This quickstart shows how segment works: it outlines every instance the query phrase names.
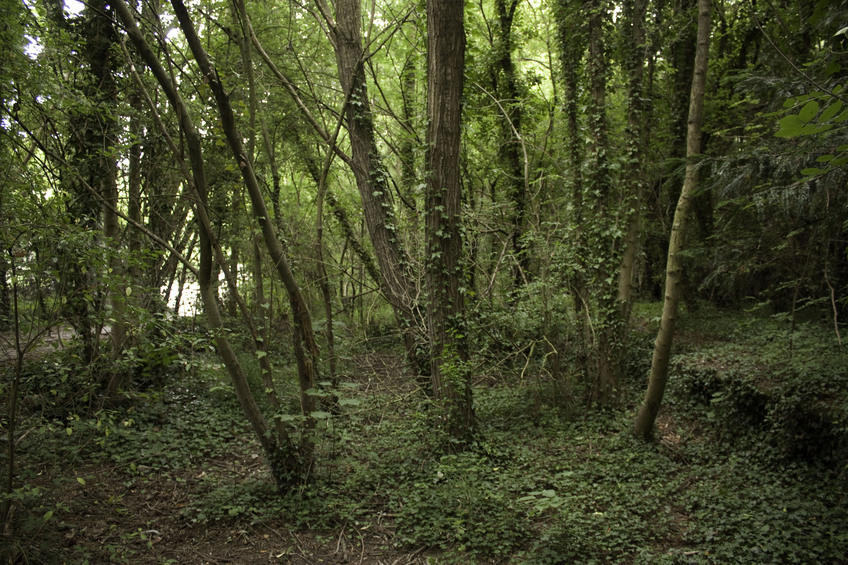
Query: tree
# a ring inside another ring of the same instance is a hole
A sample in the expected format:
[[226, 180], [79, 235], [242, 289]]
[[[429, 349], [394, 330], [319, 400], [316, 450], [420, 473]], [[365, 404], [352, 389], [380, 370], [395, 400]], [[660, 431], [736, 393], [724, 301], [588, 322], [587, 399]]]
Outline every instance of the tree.
[[467, 349], [464, 310], [462, 220], [460, 169], [462, 98], [464, 79], [465, 36], [463, 3], [452, 0], [429, 0], [427, 4], [427, 103], [428, 121], [425, 158], [426, 192], [425, 225], [425, 265], [428, 302], [427, 317], [430, 346], [431, 379], [434, 399], [445, 410], [446, 428], [450, 437], [461, 442], [468, 442], [474, 429], [470, 375], [467, 365]]
[[[311, 467], [311, 440], [305, 439], [299, 451], [282, 425], [270, 426], [258, 406], [250, 390], [246, 377], [236, 354], [224, 332], [224, 324], [219, 310], [216, 286], [211, 278], [213, 256], [223, 268], [226, 263], [221, 247], [217, 241], [206, 211], [208, 189], [203, 154], [199, 136], [186, 107], [173, 82], [136, 26], [134, 17], [122, 0], [115, 0], [115, 7], [135, 46], [165, 92], [180, 121], [187, 140], [191, 175], [187, 177], [197, 200], [195, 211], [199, 219], [200, 242], [200, 266], [196, 272], [207, 319], [211, 328], [216, 332], [215, 341], [222, 359], [229, 372], [239, 401], [265, 452], [275, 480], [280, 489], [286, 489], [299, 480]], [[253, 205], [254, 219], [259, 223], [269, 252], [289, 295], [294, 325], [292, 336], [297, 361], [302, 409], [308, 425], [315, 404], [308, 392], [315, 386], [319, 360], [308, 310], [276, 234], [252, 166], [241, 145], [241, 137], [235, 125], [234, 116], [226, 91], [200, 42], [185, 6], [178, 0], [174, 0], [172, 4], [190, 48], [213, 92], [227, 141], [241, 172]], [[229, 292], [238, 293], [237, 287], [228, 273]]]
[[623, 29], [622, 65], [627, 74], [627, 124], [625, 132], [625, 161], [622, 181], [625, 185], [623, 217], [626, 223], [618, 280], [618, 300], [622, 319], [625, 324], [629, 321], [633, 300], [634, 274], [640, 239], [640, 231], [645, 181], [644, 175], [645, 167], [643, 160], [647, 152], [646, 133], [648, 129], [645, 122], [648, 116], [643, 104], [644, 90], [644, 69], [647, 49], [645, 27], [648, 0], [638, 0], [625, 3], [621, 20]]
[[402, 246], [398, 231], [399, 227], [392, 200], [388, 174], [376, 142], [371, 100], [366, 82], [365, 65], [368, 53], [363, 47], [361, 31], [361, 9], [359, 0], [337, 0], [335, 20], [330, 17], [329, 8], [323, 0], [315, 0], [329, 28], [336, 55], [339, 81], [346, 96], [345, 117], [351, 148], [351, 166], [359, 192], [365, 221], [381, 272], [381, 288], [387, 300], [393, 307], [402, 326], [407, 356], [416, 371], [427, 371], [427, 363], [423, 357], [418, 326], [420, 317], [415, 281], [409, 269], [410, 261]]
[[638, 435], [648, 440], [653, 434], [654, 423], [661, 404], [668, 377], [669, 360], [679, 302], [681, 297], [683, 271], [681, 254], [684, 249], [687, 224], [692, 205], [693, 195], [698, 183], [698, 173], [696, 159], [701, 154], [701, 139], [704, 114], [704, 102], [710, 40], [711, 0], [698, 0], [698, 24], [697, 43], [689, 109], [687, 141], [687, 161], [685, 179], [675, 211], [668, 251], [666, 271], [665, 296], [661, 321], [654, 348], [649, 382], [644, 400], [635, 419], [635, 430]]

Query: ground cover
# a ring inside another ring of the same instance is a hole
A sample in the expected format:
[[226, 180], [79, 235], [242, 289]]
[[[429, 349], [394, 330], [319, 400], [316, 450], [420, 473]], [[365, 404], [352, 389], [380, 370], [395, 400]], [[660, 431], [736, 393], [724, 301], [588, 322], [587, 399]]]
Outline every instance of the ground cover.
[[340, 413], [321, 420], [315, 439], [319, 454], [311, 482], [284, 496], [278, 495], [219, 366], [209, 354], [124, 405], [87, 417], [75, 408], [83, 400], [61, 390], [61, 369], [50, 356], [29, 365], [19, 445], [14, 537], [7, 532], [7, 552], [28, 563], [361, 563], [365, 564], [472, 563], [848, 563], [848, 512], [846, 462], [838, 444], [846, 429], [846, 356], [826, 329], [766, 317], [708, 311], [684, 315], [666, 406], [661, 413], [656, 442], [645, 445], [631, 434], [632, 418], [643, 390], [652, 321], [643, 321], [644, 332], [632, 339], [630, 372], [621, 408], [602, 411], [570, 402], [567, 410], [553, 402], [552, 383], [532, 375], [478, 374], [474, 393], [480, 434], [469, 450], [450, 450], [436, 431], [425, 396], [403, 372], [398, 352], [390, 348], [362, 349], [348, 360], [337, 391], [344, 400]]

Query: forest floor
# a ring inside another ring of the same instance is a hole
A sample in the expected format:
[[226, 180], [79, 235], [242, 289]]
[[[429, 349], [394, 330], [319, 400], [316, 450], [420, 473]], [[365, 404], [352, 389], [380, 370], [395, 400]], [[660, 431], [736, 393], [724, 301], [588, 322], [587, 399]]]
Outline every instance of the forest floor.
[[696, 313], [682, 320], [669, 389], [654, 444], [643, 444], [630, 431], [650, 357], [651, 330], [634, 336], [619, 409], [590, 409], [575, 400], [575, 390], [552, 380], [539, 359], [512, 371], [480, 373], [474, 380], [479, 439], [465, 451], [446, 451], [422, 393], [405, 373], [398, 353], [390, 347], [360, 348], [346, 360], [338, 392], [345, 401], [343, 413], [322, 419], [315, 437], [317, 460], [311, 481], [282, 497], [276, 493], [256, 440], [245, 423], [219, 364], [207, 353], [135, 396], [131, 404], [85, 416], [85, 397], [63, 385], [73, 376], [50, 351], [28, 365], [22, 388], [22, 417], [18, 429], [14, 529], [5, 531], [6, 549], [22, 563], [255, 563], [396, 565], [470, 563], [848, 563], [848, 509], [845, 446], [848, 439], [848, 365], [844, 351], [822, 329], [807, 325], [789, 332], [779, 320], [753, 321], [741, 314]]

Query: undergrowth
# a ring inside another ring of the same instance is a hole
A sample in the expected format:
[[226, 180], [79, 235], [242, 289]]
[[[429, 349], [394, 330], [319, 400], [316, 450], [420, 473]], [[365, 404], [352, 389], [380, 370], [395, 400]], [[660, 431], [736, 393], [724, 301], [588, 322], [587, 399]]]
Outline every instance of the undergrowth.
[[[551, 401], [550, 384], [534, 378], [512, 383], [482, 378], [474, 393], [479, 428], [476, 441], [465, 451], [445, 451], [424, 394], [379, 385], [353, 370], [341, 378], [336, 393], [346, 400], [338, 411], [321, 419], [314, 433], [317, 464], [311, 481], [280, 497], [260, 462], [258, 443], [252, 439], [221, 369], [207, 360], [200, 371], [169, 379], [163, 386], [137, 397], [131, 406], [86, 417], [44, 418], [20, 447], [22, 458], [31, 469], [69, 459], [110, 469], [131, 486], [142, 480], [148, 489], [160, 475], [191, 476], [191, 497], [173, 518], [189, 524], [282, 524], [287, 531], [331, 532], [379, 529], [390, 532], [390, 543], [399, 550], [426, 547], [431, 563], [512, 563], [528, 565], [582, 563], [847, 563], [848, 521], [845, 462], [836, 443], [845, 438], [846, 357], [811, 326], [789, 333], [781, 320], [729, 318], [724, 326], [719, 316], [709, 322], [708, 341], [684, 344], [677, 354], [655, 444], [641, 443], [630, 430], [644, 380], [631, 375], [620, 410], [573, 410]], [[71, 512], [51, 501], [46, 485], [18, 493], [37, 503], [32, 538], [47, 539], [45, 529], [71, 519]], [[634, 335], [628, 350], [639, 357], [649, 350], [649, 333]], [[630, 360], [630, 373], [645, 372], [645, 360]], [[785, 350], [786, 339], [793, 339], [791, 356]], [[290, 401], [293, 388], [280, 387]], [[258, 374], [249, 376], [259, 386]]]

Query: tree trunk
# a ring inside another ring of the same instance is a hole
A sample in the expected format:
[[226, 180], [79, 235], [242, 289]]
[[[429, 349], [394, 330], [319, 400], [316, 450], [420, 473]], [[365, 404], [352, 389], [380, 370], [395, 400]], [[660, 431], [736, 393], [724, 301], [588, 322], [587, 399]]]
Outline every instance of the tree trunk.
[[241, 172], [252, 206], [254, 218], [259, 224], [267, 249], [288, 294], [294, 328], [293, 337], [294, 352], [297, 361], [302, 409], [308, 420], [315, 407], [314, 399], [307, 392], [315, 386], [320, 357], [312, 326], [310, 313], [300, 288], [293, 275], [282, 245], [276, 233], [252, 164], [248, 158], [242, 143], [242, 137], [235, 124], [235, 116], [227, 93], [215, 69], [212, 65], [202, 45], [182, 0], [171, 0], [177, 19], [203, 75], [207, 78], [216, 101], [224, 133], [234, 158]]
[[462, 249], [461, 225], [462, 221], [460, 174], [461, 122], [465, 44], [463, 3], [452, 0], [430, 0], [427, 4], [428, 44], [427, 70], [428, 74], [427, 107], [429, 121], [426, 142], [425, 167], [427, 181], [425, 219], [425, 267], [428, 300], [427, 315], [431, 357], [431, 377], [433, 397], [445, 411], [446, 425], [450, 437], [462, 443], [470, 440], [474, 427], [470, 376], [467, 364], [467, 347], [465, 333]]
[[521, 148], [522, 116], [522, 104], [519, 98], [517, 74], [512, 56], [513, 44], [512, 40], [514, 16], [520, 0], [496, 0], [495, 4], [498, 34], [494, 41], [495, 59], [493, 73], [493, 90], [500, 100], [499, 104], [504, 111], [500, 121], [501, 131], [499, 154], [506, 175], [507, 195], [511, 212], [511, 244], [516, 260], [513, 264], [513, 291], [521, 288], [529, 270], [529, 258], [522, 239], [524, 229], [527, 201], [526, 180]]
[[710, 37], [711, 0], [698, 0], [698, 28], [696, 53], [689, 108], [687, 143], [687, 164], [684, 182], [675, 211], [668, 251], [663, 312], [653, 354], [649, 384], [642, 404], [635, 420], [635, 432], [646, 440], [652, 438], [655, 419], [660, 408], [668, 376], [669, 361], [679, 303], [682, 292], [681, 284], [683, 273], [681, 255], [684, 248], [687, 222], [692, 206], [693, 196], [698, 180], [695, 158], [701, 153], [701, 135], [704, 111], [704, 101]]
[[[290, 437], [278, 426], [273, 434], [252, 394], [243, 370], [233, 349], [228, 340], [219, 310], [215, 282], [212, 277], [213, 247], [217, 249], [219, 257], [223, 258], [220, 248], [214, 241], [214, 233], [206, 211], [207, 184], [200, 137], [173, 82], [136, 26], [135, 19], [123, 0], [114, 0], [113, 4], [131, 40], [163, 89], [180, 121], [180, 125], [185, 137], [192, 174], [187, 178], [198, 204], [195, 210], [200, 230], [200, 267], [196, 273], [206, 316], [211, 330], [215, 333], [216, 346], [232, 380], [237, 398], [268, 458], [270, 468], [279, 488], [287, 489], [311, 467], [311, 442], [304, 442], [301, 453], [293, 446]], [[174, 1], [174, 8], [186, 30], [186, 35], [194, 49], [198, 49], [197, 39], [184, 6]], [[214, 92], [217, 98], [224, 94], [216, 74], [209, 64], [201, 47], [199, 53], [204, 73], [214, 81]], [[220, 114], [230, 141], [235, 132], [231, 113], [226, 113], [226, 103]], [[266, 210], [261, 224], [268, 245], [268, 231], [273, 232]], [[272, 258], [288, 267], [277, 246], [271, 253]], [[303, 409], [308, 418], [311, 407], [308, 402], [311, 398], [307, 397], [308, 401], [303, 403]], [[302, 395], [314, 383], [304, 383], [301, 377]], [[297, 323], [304, 312], [293, 309], [293, 315]], [[239, 165], [247, 165], [240, 151]], [[286, 283], [290, 285], [292, 278], [287, 276]], [[304, 360], [298, 357], [299, 369]]]
[[627, 116], [628, 121], [625, 136], [625, 153], [626, 161], [623, 179], [625, 185], [624, 216], [627, 226], [619, 269], [618, 284], [618, 301], [622, 322], [628, 324], [632, 308], [635, 263], [640, 242], [640, 231], [642, 211], [642, 200], [644, 192], [644, 166], [642, 162], [645, 153], [646, 141], [645, 113], [642, 102], [645, 52], [645, 23], [647, 0], [636, 0], [632, 3], [624, 3], [624, 18], [625, 26], [629, 26], [629, 37], [623, 55], [626, 73], [629, 77], [627, 88], [628, 103]]
[[345, 113], [352, 155], [351, 163], [362, 203], [365, 221], [381, 271], [383, 292], [394, 309], [402, 327], [407, 356], [416, 371], [426, 370], [426, 363], [420, 354], [420, 336], [416, 284], [409, 270], [409, 260], [401, 246], [388, 179], [376, 142], [371, 106], [364, 69], [365, 56], [361, 35], [361, 9], [359, 0], [336, 0], [336, 21], [331, 30], [341, 85], [345, 92], [350, 94]]
[[[564, 110], [566, 121], [568, 178], [566, 182], [571, 195], [571, 223], [574, 227], [570, 245], [577, 250], [584, 245], [583, 220], [584, 181], [583, 162], [584, 141], [580, 129], [580, 110], [581, 106], [579, 77], [586, 38], [585, 19], [580, 8], [579, 0], [559, 0], [557, 8], [557, 23], [560, 43], [564, 90]], [[574, 310], [579, 324], [583, 330], [576, 354], [578, 368], [583, 374], [588, 373], [587, 348], [591, 334], [590, 321], [587, 317], [589, 294], [583, 273], [583, 264], [578, 264], [570, 269], [566, 282], [572, 294]], [[579, 262], [579, 253], [575, 253]]]

